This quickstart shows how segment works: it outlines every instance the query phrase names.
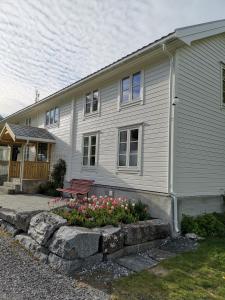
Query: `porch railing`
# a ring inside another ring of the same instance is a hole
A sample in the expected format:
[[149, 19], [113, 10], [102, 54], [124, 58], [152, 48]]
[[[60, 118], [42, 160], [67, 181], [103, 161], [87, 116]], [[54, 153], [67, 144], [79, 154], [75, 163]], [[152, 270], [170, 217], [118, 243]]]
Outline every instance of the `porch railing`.
[[[26, 161], [25, 160], [24, 165], [23, 179], [37, 179], [48, 180], [49, 176], [50, 164], [49, 162], [38, 162]], [[9, 176], [9, 177], [18, 178], [20, 177], [20, 162], [14, 161], [10, 161]]]

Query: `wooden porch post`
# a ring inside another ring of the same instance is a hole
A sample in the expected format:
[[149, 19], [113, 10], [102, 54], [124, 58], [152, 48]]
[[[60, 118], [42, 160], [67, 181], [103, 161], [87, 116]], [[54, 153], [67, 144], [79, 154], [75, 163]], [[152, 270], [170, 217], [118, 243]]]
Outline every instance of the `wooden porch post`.
[[25, 153], [25, 149], [27, 146], [29, 142], [28, 139], [26, 143], [27, 144], [22, 144], [22, 158], [20, 172], [20, 182], [21, 182], [20, 187], [21, 193], [23, 189], [23, 185], [24, 169]]
[[11, 152], [12, 149], [10, 145], [8, 145], [8, 150], [9, 148], [8, 155], [8, 174], [7, 181], [10, 181], [10, 173], [11, 159], [11, 154], [12, 150]]

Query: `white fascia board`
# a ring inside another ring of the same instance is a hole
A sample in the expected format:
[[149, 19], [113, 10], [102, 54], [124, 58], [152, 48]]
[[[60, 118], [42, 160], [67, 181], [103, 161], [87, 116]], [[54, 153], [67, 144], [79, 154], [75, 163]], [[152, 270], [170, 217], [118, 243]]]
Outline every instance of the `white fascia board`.
[[187, 27], [179, 28], [175, 30], [175, 36], [179, 39], [183, 41], [185, 43], [189, 45], [194, 41], [220, 34], [225, 32], [225, 20], [221, 20], [219, 21], [212, 22], [191, 26]]
[[20, 136], [16, 136], [16, 139], [20, 140], [31, 141], [35, 141], [49, 143], [56, 143], [56, 141], [51, 139], [45, 139], [32, 137]]

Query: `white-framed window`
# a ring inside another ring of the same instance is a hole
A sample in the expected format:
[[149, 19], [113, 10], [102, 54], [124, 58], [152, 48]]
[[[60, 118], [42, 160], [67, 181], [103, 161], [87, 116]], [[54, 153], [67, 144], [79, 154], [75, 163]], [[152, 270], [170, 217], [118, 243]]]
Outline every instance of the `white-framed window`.
[[139, 71], [123, 78], [120, 82], [120, 98], [119, 96], [120, 107], [132, 104], [135, 104], [140, 102], [143, 103], [143, 83], [144, 81], [143, 76], [143, 71]]
[[99, 90], [95, 90], [95, 91], [87, 93], [85, 97], [84, 112], [84, 116], [96, 114], [99, 112], [100, 100], [100, 95]]
[[95, 133], [88, 133], [83, 135], [82, 148], [82, 166], [85, 167], [90, 167], [92, 168], [97, 166], [98, 162], [98, 142], [99, 136], [98, 132], [93, 132]]
[[45, 115], [45, 126], [50, 126], [59, 124], [60, 114], [59, 108], [58, 107], [54, 107], [56, 108], [53, 108], [47, 111]]
[[26, 118], [25, 122], [26, 126], [31, 126], [31, 117], [27, 117], [29, 118]]
[[221, 65], [221, 102], [223, 107], [225, 107], [225, 65], [223, 62]]
[[119, 128], [118, 131], [118, 145], [117, 166], [118, 170], [122, 170], [139, 171], [141, 170], [142, 148], [142, 133], [143, 129], [142, 128], [142, 124], [136, 124], [138, 125], [134, 125], [127, 127]]

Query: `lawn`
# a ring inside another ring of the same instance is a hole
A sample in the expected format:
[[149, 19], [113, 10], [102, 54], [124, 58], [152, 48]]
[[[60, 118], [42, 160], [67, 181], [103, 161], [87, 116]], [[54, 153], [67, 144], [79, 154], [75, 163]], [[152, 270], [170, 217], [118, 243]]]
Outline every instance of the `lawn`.
[[223, 239], [211, 239], [202, 241], [197, 251], [185, 253], [162, 262], [157, 268], [165, 271], [160, 275], [156, 275], [148, 270], [126, 277], [120, 279], [114, 282], [112, 300], [149, 300], [153, 299], [166, 300], [186, 299], [190, 300], [199, 299], [225, 299], [225, 238]]

